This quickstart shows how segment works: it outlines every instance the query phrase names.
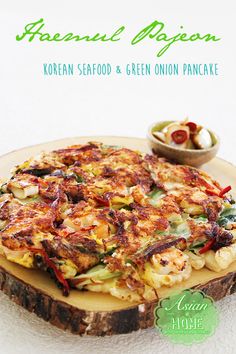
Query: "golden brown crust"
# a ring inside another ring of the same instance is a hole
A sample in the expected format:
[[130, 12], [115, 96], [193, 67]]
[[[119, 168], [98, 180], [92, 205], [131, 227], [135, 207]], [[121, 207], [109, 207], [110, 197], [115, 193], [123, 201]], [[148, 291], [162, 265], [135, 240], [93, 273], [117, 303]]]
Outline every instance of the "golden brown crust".
[[[150, 282], [143, 273], [152, 263], [148, 254], [160, 253], [167, 249], [174, 250], [178, 247], [181, 239], [181, 252], [197, 242], [206, 242], [213, 238], [217, 241], [214, 246], [220, 247], [229, 245], [232, 240], [230, 234], [215, 225], [225, 202], [220, 196], [221, 186], [204, 172], [191, 167], [172, 164], [164, 159], [123, 148], [106, 146], [98, 143], [89, 143], [85, 145], [77, 145], [43, 154], [18, 166], [14, 174], [2, 191], [0, 198], [0, 219], [1, 223], [0, 240], [1, 251], [8, 259], [28, 267], [40, 267], [51, 271], [59, 284], [68, 290], [70, 284], [77, 284], [74, 280], [82, 273], [101, 263], [110, 271], [119, 273], [112, 286], [136, 290], [142, 301], [145, 297], [145, 288]], [[186, 259], [181, 266], [170, 269], [168, 264], [160, 264], [161, 271], [165, 268], [164, 274], [182, 279], [187, 268], [189, 277], [191, 269]], [[203, 214], [206, 220], [204, 223], [196, 221]], [[96, 282], [95, 286], [101, 284], [100, 279]]]

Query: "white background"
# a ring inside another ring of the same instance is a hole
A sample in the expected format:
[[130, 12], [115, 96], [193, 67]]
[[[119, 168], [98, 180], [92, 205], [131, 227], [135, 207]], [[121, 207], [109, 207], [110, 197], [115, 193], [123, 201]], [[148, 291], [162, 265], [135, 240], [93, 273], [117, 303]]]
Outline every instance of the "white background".
[[[0, 103], [1, 135], [0, 154], [25, 146], [69, 136], [94, 135], [119, 135], [145, 137], [148, 125], [156, 120], [173, 119], [182, 119], [187, 116], [192, 120], [212, 128], [221, 138], [221, 147], [219, 155], [236, 164], [235, 142], [236, 114], [235, 85], [235, 18], [236, 7], [234, 1], [151, 1], [83, 1], [7, 1], [0, 0]], [[102, 339], [81, 339], [58, 331], [12, 304], [4, 296], [0, 294], [0, 352], [6, 354], [17, 353], [106, 353], [111, 352], [144, 353], [188, 353], [206, 349], [211, 353], [233, 353], [236, 342], [236, 326], [234, 322], [236, 302], [236, 295], [220, 302], [221, 322], [216, 334], [205, 343], [188, 349], [172, 345], [158, 337], [155, 331], [151, 330], [129, 335]], [[64, 63], [110, 63], [114, 65], [123, 65], [127, 63], [219, 63], [219, 77], [132, 77], [113, 75], [109, 77], [43, 77], [42, 64], [47, 62]], [[170, 36], [177, 34], [182, 24], [187, 33], [212, 33], [222, 38], [219, 42], [175, 43], [159, 60], [154, 56], [161, 44], [147, 40], [135, 46], [130, 45], [131, 39], [143, 28], [155, 20], [163, 21], [166, 25], [165, 30]], [[71, 32], [83, 35], [101, 33], [111, 34], [123, 24], [126, 28], [118, 43], [89, 43], [77, 42], [57, 43], [16, 41], [15, 36], [22, 33], [24, 26], [41, 18], [45, 20], [45, 32], [65, 34]]]

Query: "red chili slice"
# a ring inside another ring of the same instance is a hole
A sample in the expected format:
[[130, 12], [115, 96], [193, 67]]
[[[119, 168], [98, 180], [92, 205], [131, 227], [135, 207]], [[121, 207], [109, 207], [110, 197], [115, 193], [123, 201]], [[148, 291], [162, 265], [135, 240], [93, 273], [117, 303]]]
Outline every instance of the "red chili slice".
[[110, 206], [110, 202], [108, 198], [101, 197], [97, 196], [94, 196], [94, 198], [98, 203], [98, 204], [103, 206], [108, 207]]
[[206, 189], [205, 192], [209, 195], [214, 196], [218, 196], [219, 198], [219, 193], [218, 193], [213, 190]]
[[68, 296], [70, 291], [70, 289], [69, 285], [67, 281], [63, 276], [61, 271], [58, 269], [54, 263], [49, 257], [45, 251], [46, 250], [33, 248], [27, 248], [31, 251], [35, 253], [39, 253], [43, 256], [46, 263], [49, 268], [52, 269], [59, 283], [61, 283], [63, 290], [63, 294], [64, 296]]
[[188, 136], [187, 131], [179, 129], [181, 130], [177, 130], [172, 133], [171, 136], [173, 140], [176, 144], [181, 144], [185, 142], [188, 138]]
[[190, 130], [191, 133], [195, 132], [197, 129], [197, 124], [193, 122], [190, 122], [186, 123], [186, 126], [188, 126]]
[[231, 186], [228, 186], [221, 190], [220, 194], [219, 192], [219, 197], [223, 197], [226, 193], [230, 191], [232, 188]]
[[208, 241], [199, 251], [200, 254], [202, 254], [206, 252], [211, 249], [211, 248], [215, 242], [215, 239], [212, 239]]
[[90, 225], [92, 226], [88, 226], [80, 228], [80, 231], [86, 231], [84, 232], [92, 230], [97, 226], [95, 225]]
[[231, 186], [227, 186], [218, 193], [213, 190], [206, 189], [205, 192], [210, 195], [221, 197], [221, 198], [233, 188]]

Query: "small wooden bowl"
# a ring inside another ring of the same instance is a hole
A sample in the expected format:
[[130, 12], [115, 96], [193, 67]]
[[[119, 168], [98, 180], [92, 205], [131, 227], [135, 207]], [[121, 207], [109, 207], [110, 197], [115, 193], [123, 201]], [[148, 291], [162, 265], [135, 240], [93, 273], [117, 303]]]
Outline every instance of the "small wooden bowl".
[[200, 149], [196, 150], [190, 149], [181, 149], [164, 143], [159, 140], [153, 136], [152, 132], [161, 130], [167, 125], [175, 121], [160, 121], [151, 125], [148, 130], [148, 139], [149, 145], [154, 153], [160, 156], [166, 157], [167, 158], [178, 163], [198, 167], [206, 163], [215, 157], [218, 151], [220, 143], [219, 138], [215, 133], [208, 129], [208, 130], [211, 135], [213, 143], [213, 147], [206, 149]]

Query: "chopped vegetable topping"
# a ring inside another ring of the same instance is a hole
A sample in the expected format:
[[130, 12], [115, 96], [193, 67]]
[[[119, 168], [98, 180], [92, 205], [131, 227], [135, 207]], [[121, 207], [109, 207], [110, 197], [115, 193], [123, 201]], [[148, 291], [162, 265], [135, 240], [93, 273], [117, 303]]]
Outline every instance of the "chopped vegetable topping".
[[231, 186], [228, 186], [226, 187], [219, 192], [219, 193], [213, 190], [207, 189], [206, 188], [206, 193], [209, 195], [217, 196], [221, 198], [232, 189]]
[[208, 189], [205, 190], [205, 191], [208, 195], [215, 196], [219, 196], [219, 192], [218, 194], [216, 191]]
[[213, 240], [209, 240], [199, 251], [200, 254], [202, 254], [206, 252], [211, 249], [211, 248], [215, 242], [215, 239], [211, 239]]
[[50, 259], [45, 250], [41, 249], [32, 248], [28, 249], [35, 254], [39, 253], [43, 257], [46, 264], [49, 269], [52, 270], [56, 278], [62, 287], [64, 296], [68, 296], [70, 292], [70, 288], [68, 283], [65, 278], [64, 278], [62, 273], [57, 267], [54, 262]]
[[218, 222], [219, 226], [223, 226], [228, 228], [231, 224], [236, 222], [236, 208], [226, 208], [220, 215], [220, 216], [217, 222]]
[[219, 197], [222, 197], [232, 189], [231, 186], [228, 186], [224, 188], [224, 190], [223, 188], [219, 194]]

